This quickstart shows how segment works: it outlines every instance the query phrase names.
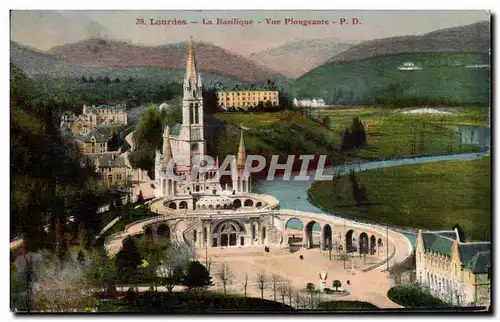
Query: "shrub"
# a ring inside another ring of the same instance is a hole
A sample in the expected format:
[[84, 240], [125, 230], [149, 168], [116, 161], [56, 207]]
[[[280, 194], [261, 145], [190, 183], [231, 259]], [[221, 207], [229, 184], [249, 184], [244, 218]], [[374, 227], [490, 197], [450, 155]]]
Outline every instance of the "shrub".
[[401, 285], [393, 287], [389, 290], [387, 296], [394, 302], [409, 308], [421, 308], [423, 307], [427, 308], [444, 307], [449, 305], [444, 302], [430, 294], [427, 290], [418, 285], [406, 286]]

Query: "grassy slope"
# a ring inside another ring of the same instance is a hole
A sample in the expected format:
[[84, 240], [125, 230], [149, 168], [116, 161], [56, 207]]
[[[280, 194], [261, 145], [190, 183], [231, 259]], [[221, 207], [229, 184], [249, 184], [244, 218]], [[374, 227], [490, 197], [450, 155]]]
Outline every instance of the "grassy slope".
[[[488, 63], [488, 55], [484, 54], [462, 53], [407, 53], [401, 54], [379, 56], [357, 61], [325, 64], [309, 72], [295, 81], [289, 92], [295, 94], [306, 94], [320, 96], [332, 103], [352, 102], [363, 103], [373, 103], [373, 97], [386, 90], [391, 84], [404, 89], [402, 97], [412, 97], [453, 100], [463, 103], [480, 103], [485, 104], [489, 103], [490, 81], [490, 70], [485, 68], [465, 68], [465, 65], [481, 64]], [[424, 69], [418, 71], [404, 72], [397, 69], [403, 62], [413, 62]], [[352, 90], [355, 98], [349, 98], [344, 94], [343, 98], [339, 99], [334, 96], [334, 92], [339, 89], [346, 93]]]
[[363, 172], [357, 174], [358, 182], [366, 187], [369, 201], [378, 205], [356, 207], [354, 202], [348, 177], [342, 177], [339, 198], [333, 193], [331, 182], [315, 182], [308, 193], [312, 203], [321, 207], [326, 210], [336, 212], [357, 218], [400, 226], [433, 229], [449, 229], [457, 223], [463, 227], [467, 240], [490, 240], [491, 216], [490, 158], [486, 157], [478, 160], [468, 161], [448, 161], [444, 162], [402, 166]]
[[[352, 122], [353, 117], [358, 116], [365, 125], [367, 136], [368, 145], [363, 148], [346, 153], [351, 156], [371, 159], [372, 158], [391, 157], [411, 154], [413, 137], [412, 128], [416, 126], [416, 154], [423, 154], [439, 152], [475, 151], [479, 148], [475, 146], [460, 145], [460, 136], [456, 131], [456, 125], [489, 125], [488, 107], [468, 107], [452, 108], [448, 110], [456, 114], [452, 116], [445, 116], [424, 114], [418, 115], [401, 114], [403, 109], [396, 110], [385, 108], [369, 107], [371, 108], [340, 110], [326, 110], [318, 112], [320, 117], [328, 115], [330, 119], [330, 126], [336, 133], [342, 133]], [[420, 133], [424, 133], [422, 140], [424, 144], [422, 150], [420, 144], [421, 140]], [[444, 125], [441, 130], [441, 121]], [[452, 144], [450, 151], [450, 140]]]
[[[290, 112], [262, 113], [222, 113], [216, 114], [216, 117], [227, 122], [233, 126], [242, 125], [250, 129], [245, 134], [245, 142], [247, 150], [247, 154], [256, 153], [266, 156], [277, 155], [310, 154], [319, 155], [319, 154], [336, 155], [338, 147], [336, 144], [339, 141], [335, 133], [313, 121], [296, 113]], [[219, 153], [235, 154], [237, 152], [239, 140], [239, 131], [223, 139]]]

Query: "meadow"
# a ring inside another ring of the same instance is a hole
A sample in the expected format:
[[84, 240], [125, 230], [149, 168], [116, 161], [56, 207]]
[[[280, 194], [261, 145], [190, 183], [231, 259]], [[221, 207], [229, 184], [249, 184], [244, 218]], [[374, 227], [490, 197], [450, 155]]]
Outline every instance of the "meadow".
[[465, 232], [466, 240], [490, 240], [491, 224], [491, 181], [490, 156], [470, 161], [451, 161], [400, 166], [356, 173], [358, 185], [364, 186], [367, 192], [367, 202], [359, 206], [355, 203], [349, 176], [341, 177], [335, 190], [331, 181], [318, 181], [313, 184], [308, 193], [309, 201], [327, 211], [367, 221], [407, 228], [438, 229], [451, 229], [455, 224], [459, 224]]

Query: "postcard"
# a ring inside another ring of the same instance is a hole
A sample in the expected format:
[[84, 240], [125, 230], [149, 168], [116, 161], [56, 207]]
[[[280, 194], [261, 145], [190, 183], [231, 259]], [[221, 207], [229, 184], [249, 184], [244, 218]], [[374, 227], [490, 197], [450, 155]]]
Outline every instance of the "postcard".
[[14, 314], [42, 312], [153, 313], [211, 313], [246, 312], [263, 313], [416, 312], [490, 312], [492, 263], [491, 136], [491, 17], [488, 11], [368, 11], [205, 10], [187, 11], [11, 10], [10, 15], [10, 135], [11, 139], [10, 306]]

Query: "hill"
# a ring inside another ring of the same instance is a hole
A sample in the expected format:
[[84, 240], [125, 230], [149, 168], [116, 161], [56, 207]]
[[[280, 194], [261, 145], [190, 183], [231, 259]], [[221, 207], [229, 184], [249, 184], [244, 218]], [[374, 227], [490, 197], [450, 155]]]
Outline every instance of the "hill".
[[[96, 78], [99, 76], [103, 77], [107, 76], [113, 79], [117, 78], [125, 80], [131, 77], [135, 79], [146, 79], [152, 82], [161, 83], [174, 81], [180, 83], [182, 82], [185, 67], [173, 69], [146, 67], [105, 67], [87, 66], [58, 59], [56, 55], [34, 49], [11, 41], [10, 44], [10, 54], [11, 62], [29, 76], [47, 76], [57, 79], [64, 78], [91, 77]], [[229, 85], [243, 82], [239, 79], [223, 76], [213, 73], [203, 73], [204, 84], [208, 86], [217, 82], [221, 82]]]
[[422, 35], [416, 36], [407, 36], [378, 39], [364, 42], [353, 47], [337, 55], [330, 60], [332, 62], [337, 62], [359, 60], [375, 56], [401, 53], [416, 52], [459, 52], [488, 53], [491, 39], [490, 22], [486, 21], [482, 21], [477, 23], [463, 26], [442, 29]]
[[[89, 67], [122, 67], [176, 69], [184, 69], [187, 57], [187, 42], [160, 46], [147, 47], [134, 45], [125, 42], [113, 41], [101, 39], [89, 39], [78, 42], [56, 47], [50, 51], [57, 59]], [[263, 82], [269, 79], [276, 80], [283, 76], [267, 69], [246, 58], [211, 44], [197, 42], [195, 48], [198, 69], [203, 72], [214, 73], [251, 82]]]
[[29, 44], [43, 50], [48, 50], [55, 43], [62, 44], [77, 41], [91, 37], [106, 37], [107, 33], [107, 28], [101, 24], [89, 18], [84, 12], [65, 10], [58, 11], [44, 10], [11, 10], [10, 14], [11, 18], [10, 23], [11, 39], [17, 42], [25, 44]]
[[352, 47], [355, 44], [349, 43], [344, 43], [331, 39], [311, 39], [285, 43], [278, 47], [267, 48], [258, 52], [253, 53], [248, 57], [256, 62], [269, 68], [277, 71], [286, 76], [296, 78], [328, 61], [336, 55]]
[[[490, 63], [488, 54], [471, 53], [405, 53], [390, 55], [378, 56], [356, 61], [327, 63], [298, 78], [291, 86], [289, 92], [294, 95], [308, 94], [323, 97], [329, 104], [375, 104], [373, 103], [404, 105], [429, 104], [478, 104], [485, 105], [489, 104], [490, 88], [490, 68], [468, 68], [467, 65], [486, 64]], [[408, 71], [402, 71], [397, 68], [402, 64], [411, 61], [423, 69]]]

